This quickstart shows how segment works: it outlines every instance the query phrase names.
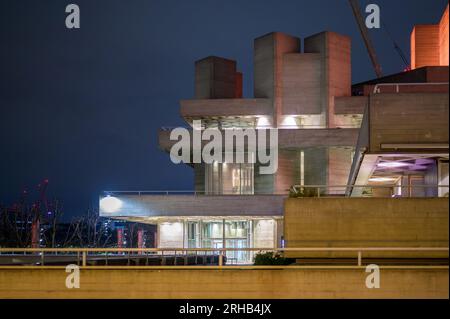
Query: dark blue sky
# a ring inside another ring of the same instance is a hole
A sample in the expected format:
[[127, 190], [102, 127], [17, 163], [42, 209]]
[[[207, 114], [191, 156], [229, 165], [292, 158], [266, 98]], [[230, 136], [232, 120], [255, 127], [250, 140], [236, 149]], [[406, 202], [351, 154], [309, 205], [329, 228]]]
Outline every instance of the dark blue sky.
[[[167, 155], [157, 148], [157, 131], [159, 127], [181, 125], [178, 100], [193, 97], [194, 61], [211, 54], [238, 60], [238, 68], [244, 72], [244, 96], [252, 95], [252, 46], [254, 38], [272, 31], [282, 31], [302, 38], [326, 30], [338, 32], [352, 37], [353, 83], [375, 77], [370, 62], [349, 6], [347, 0], [178, 0], [129, 0], [64, 0], [42, 1], [1, 0], [0, 8], [0, 203], [12, 204], [25, 187], [32, 191], [42, 179], [49, 178], [49, 195], [63, 200], [67, 215], [81, 214], [87, 207], [95, 206], [100, 190], [154, 190], [171, 189], [184, 190], [193, 188], [193, 174], [189, 167], [172, 164]], [[409, 57], [409, 36], [414, 24], [437, 23], [448, 0], [362, 0], [360, 4], [377, 3], [381, 8], [381, 16], [405, 53]], [[385, 75], [403, 70], [402, 61], [394, 50], [392, 43], [383, 30], [370, 31]], [[79, 4], [81, 11], [81, 30], [65, 29], [65, 6], [70, 3]]]

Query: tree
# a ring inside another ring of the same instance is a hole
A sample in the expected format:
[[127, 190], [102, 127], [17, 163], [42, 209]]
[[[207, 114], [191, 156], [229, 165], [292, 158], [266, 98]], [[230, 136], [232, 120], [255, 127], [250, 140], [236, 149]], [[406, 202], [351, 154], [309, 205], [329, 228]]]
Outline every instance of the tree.
[[85, 215], [78, 218], [75, 222], [75, 233], [76, 241], [79, 247], [107, 247], [112, 244], [113, 237], [108, 225], [106, 224], [107, 219], [99, 216], [98, 212], [91, 209], [88, 209]]
[[17, 247], [21, 248], [30, 246], [31, 240], [31, 230], [33, 218], [34, 216], [31, 207], [24, 205], [14, 205], [13, 207], [9, 208], [5, 206], [0, 206], [0, 246], [7, 247]]

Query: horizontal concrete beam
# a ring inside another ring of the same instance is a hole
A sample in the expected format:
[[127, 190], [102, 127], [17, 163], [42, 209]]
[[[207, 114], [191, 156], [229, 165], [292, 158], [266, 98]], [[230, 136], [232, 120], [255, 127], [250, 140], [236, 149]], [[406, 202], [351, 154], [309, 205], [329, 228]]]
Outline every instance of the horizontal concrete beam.
[[359, 129], [287, 129], [283, 129], [279, 131], [279, 144], [280, 148], [292, 148], [337, 147], [355, 147], [358, 137]]
[[448, 299], [449, 295], [448, 267], [387, 267], [380, 266], [380, 289], [368, 289], [365, 284], [368, 275], [365, 271], [365, 267], [292, 267], [280, 269], [256, 269], [244, 270], [237, 267], [221, 270], [213, 269], [192, 270], [168, 269], [80, 269], [80, 289], [67, 289], [65, 285], [67, 274], [63, 267], [53, 269], [36, 267], [35, 269], [0, 269], [0, 299], [19, 298], [57, 298], [80, 299], [102, 298], [203, 299], [286, 299], [318, 298], [323, 299], [350, 298], [354, 299], [403, 298], [433, 298]]
[[181, 100], [180, 102], [181, 106], [180, 111], [182, 117], [187, 118], [200, 118], [217, 117], [240, 116], [272, 116], [272, 99], [198, 99], [196, 100]]
[[[359, 129], [278, 129], [278, 144], [279, 148], [292, 149], [323, 147], [355, 147], [357, 142]], [[170, 130], [159, 130], [159, 148], [169, 153], [171, 148], [177, 141], [170, 140]], [[206, 145], [209, 141], [203, 141], [202, 146]], [[223, 140], [226, 134], [222, 131]], [[268, 137], [266, 141], [270, 141]]]
[[249, 196], [241, 195], [142, 195], [114, 194], [113, 196], [120, 201], [120, 208], [112, 212], [106, 211], [100, 204], [100, 216], [109, 217], [166, 217], [189, 216], [282, 216], [283, 210], [283, 202], [286, 196], [278, 195], [253, 195]]

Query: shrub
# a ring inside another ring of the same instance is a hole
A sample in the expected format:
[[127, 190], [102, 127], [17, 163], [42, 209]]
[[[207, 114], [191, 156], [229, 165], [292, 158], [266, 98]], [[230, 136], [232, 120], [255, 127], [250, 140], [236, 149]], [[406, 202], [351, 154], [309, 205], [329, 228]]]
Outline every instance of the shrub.
[[291, 258], [287, 258], [283, 257], [279, 254], [276, 254], [269, 252], [265, 253], [259, 253], [255, 255], [254, 261], [254, 265], [287, 265], [291, 264], [295, 262], [295, 260]]
[[[295, 189], [292, 187], [289, 191], [289, 197], [292, 198], [314, 197], [318, 197], [318, 192], [317, 188], [303, 187]], [[323, 190], [320, 190], [320, 195], [323, 196], [324, 194]]]

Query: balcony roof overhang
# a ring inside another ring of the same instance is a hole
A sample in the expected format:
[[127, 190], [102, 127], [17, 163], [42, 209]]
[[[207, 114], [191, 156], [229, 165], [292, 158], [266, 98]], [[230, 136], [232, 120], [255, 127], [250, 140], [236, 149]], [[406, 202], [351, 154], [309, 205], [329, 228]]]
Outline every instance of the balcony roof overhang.
[[[298, 149], [305, 148], [328, 147], [355, 147], [357, 142], [359, 129], [336, 129], [278, 129], [278, 147], [281, 149]], [[170, 130], [163, 129], [159, 131], [159, 147], [168, 153], [172, 147], [178, 141], [170, 140]], [[202, 147], [204, 147], [210, 141], [202, 141]], [[222, 129], [222, 135], [224, 139], [225, 134]], [[247, 144], [243, 146], [247, 148]], [[224, 146], [225, 141], [222, 141]], [[267, 143], [267, 148], [270, 146]]]
[[[160, 195], [117, 193], [114, 193], [100, 197], [100, 216], [104, 217], [119, 218], [167, 218], [205, 216], [213, 217], [228, 216], [234, 216], [238, 217], [245, 216], [261, 217], [266, 216], [282, 216], [284, 201], [287, 195]], [[114, 207], [108, 207], [102, 204], [102, 200], [108, 197], [112, 197], [118, 204]]]
[[204, 99], [182, 100], [180, 102], [181, 106], [180, 113], [183, 118], [188, 124], [192, 125], [193, 120], [201, 120], [203, 124], [209, 126], [220, 124], [221, 126], [238, 127], [246, 126], [247, 127], [254, 127], [260, 117], [266, 117], [268, 121], [271, 121], [273, 114], [273, 103], [271, 99], [265, 99], [259, 98], [257, 99]]

